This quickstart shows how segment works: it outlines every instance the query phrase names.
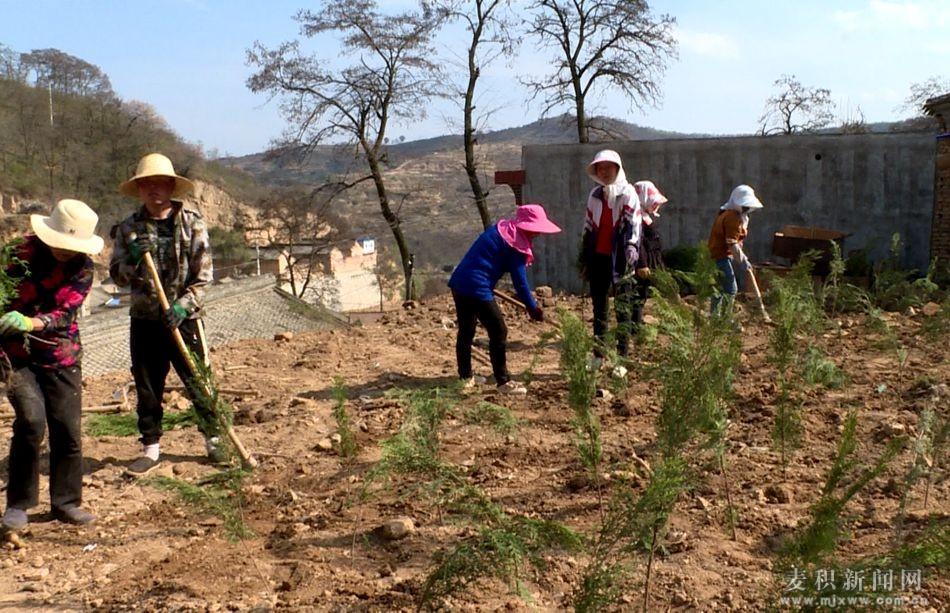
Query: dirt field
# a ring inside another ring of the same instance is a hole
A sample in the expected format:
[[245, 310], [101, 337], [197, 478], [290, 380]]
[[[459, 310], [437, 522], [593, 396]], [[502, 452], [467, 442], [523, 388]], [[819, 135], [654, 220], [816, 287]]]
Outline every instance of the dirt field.
[[[0, 609], [111, 610], [411, 610], [436, 550], [453, 546], [469, 529], [445, 519], [425, 497], [398, 498], [384, 493], [360, 504], [356, 498], [366, 474], [380, 456], [378, 443], [398, 431], [405, 408], [383, 396], [388, 390], [451, 385], [455, 369], [450, 301], [443, 297], [350, 330], [294, 336], [291, 340], [250, 340], [212, 353], [221, 388], [256, 389], [261, 395], [235, 401], [237, 431], [262, 464], [244, 483], [242, 515], [254, 536], [230, 543], [221, 519], [184, 503], [177, 494], [125, 477], [122, 470], [140, 451], [134, 437], [85, 437], [85, 505], [100, 518], [95, 526], [79, 529], [48, 521], [45, 503], [33, 511], [25, 549], [0, 549]], [[860, 411], [858, 456], [867, 463], [879, 456], [890, 433], [914, 434], [920, 410], [929, 402], [948, 403], [948, 339], [928, 341], [918, 333], [924, 316], [887, 315], [910, 353], [902, 376], [894, 353], [880, 349], [860, 316], [841, 316], [841, 330], [816, 340], [850, 379], [842, 390], [811, 392], [806, 405], [806, 446], [793, 458], [785, 481], [770, 437], [776, 394], [774, 371], [766, 364], [767, 334], [757, 319], [747, 319], [728, 458], [739, 515], [737, 541], [726, 527], [720, 477], [715, 470], [680, 500], [673, 514], [666, 550], [656, 563], [650, 610], [761, 610], [775, 605], [778, 582], [772, 571], [775, 541], [798, 525], [817, 496], [833, 456], [843, 415], [852, 407]], [[589, 535], [599, 519], [596, 491], [576, 484], [583, 471], [572, 442], [566, 387], [559, 374], [557, 346], [545, 346], [526, 399], [496, 398], [491, 384], [466, 397], [441, 427], [441, 452], [508, 512], [559, 521]], [[514, 594], [500, 581], [488, 580], [447, 602], [450, 608], [473, 610], [569, 609], [586, 560], [582, 554], [549, 554], [546, 572], [525, 574], [528, 601]], [[609, 465], [626, 466], [633, 455], [649, 460], [653, 454], [658, 401], [654, 384], [644, 378], [646, 356], [633, 367], [625, 403], [597, 400]], [[843, 547], [844, 557], [885, 551], [892, 541], [901, 481], [913, 454], [906, 449], [891, 467], [848, 505], [850, 539]], [[216, 470], [204, 461], [201, 437], [193, 427], [169, 432], [162, 441], [165, 461], [158, 474], [192, 483]], [[345, 465], [326, 442], [333, 433], [331, 386], [338, 375], [348, 387], [348, 408], [361, 449], [356, 461]], [[546, 328], [507, 308], [510, 370], [517, 375], [528, 366], [539, 336]], [[510, 407], [521, 421], [520, 430], [508, 436], [462, 420], [463, 409], [485, 399]], [[911, 492], [908, 530], [918, 532], [930, 521], [946, 522], [950, 483], [932, 489], [928, 508], [923, 509], [923, 485]], [[950, 610], [950, 577], [928, 575], [919, 593], [928, 603], [905, 610]], [[85, 406], [104, 404], [129, 377], [117, 374], [86, 381]], [[385, 521], [410, 517], [415, 528], [404, 539], [386, 539], [378, 529]], [[557, 298], [559, 305], [590, 315], [590, 306], [575, 298]], [[624, 609], [640, 608], [637, 586], [623, 597]], [[4, 473], [9, 441], [5, 435], [0, 447]], [[7, 405], [0, 422], [7, 433], [11, 422]], [[187, 404], [172, 395], [169, 404]]]

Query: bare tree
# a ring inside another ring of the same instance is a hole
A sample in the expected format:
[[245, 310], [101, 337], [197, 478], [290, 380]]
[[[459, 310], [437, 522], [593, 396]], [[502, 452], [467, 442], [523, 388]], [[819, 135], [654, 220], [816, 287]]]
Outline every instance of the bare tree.
[[596, 85], [604, 87], [601, 93], [629, 98], [632, 108], [643, 108], [647, 105], [655, 105], [661, 98], [660, 81], [669, 60], [677, 57], [677, 44], [673, 34], [675, 18], [665, 14], [654, 18], [647, 0], [535, 0], [531, 6], [532, 16], [529, 33], [543, 46], [557, 49], [553, 62], [554, 72], [535, 78], [529, 77], [524, 81], [532, 90], [532, 98], [541, 98], [544, 104], [542, 116], [566, 104], [574, 105], [579, 143], [587, 143], [590, 139], [586, 101]]
[[501, 57], [510, 57], [516, 45], [512, 36], [512, 21], [510, 13], [510, 0], [435, 0], [432, 4], [435, 9], [451, 19], [460, 21], [465, 25], [468, 35], [468, 44], [463, 61], [467, 77], [464, 87], [460, 86], [457, 94], [462, 100], [463, 119], [464, 123], [463, 134], [466, 171], [483, 227], [487, 230], [492, 221], [487, 202], [489, 191], [481, 185], [475, 153], [476, 135], [479, 125], [487, 119], [489, 112], [484, 112], [476, 117], [476, 89], [482, 69]]
[[287, 272], [292, 295], [299, 297], [304, 296], [319, 270], [319, 257], [346, 231], [345, 222], [334, 214], [330, 205], [334, 197], [341, 190], [334, 186], [325, 185], [310, 192], [298, 189], [288, 188], [271, 191], [259, 201], [260, 225], [254, 229], [265, 241], [266, 246], [280, 250]]
[[829, 89], [803, 86], [794, 75], [783, 75], [773, 83], [778, 92], [767, 100], [763, 114], [759, 119], [762, 135], [779, 134], [788, 135], [799, 132], [813, 132], [831, 124], [834, 119], [834, 107]]
[[368, 174], [361, 179], [373, 180], [382, 215], [392, 231], [399, 252], [406, 284], [406, 299], [411, 297], [412, 256], [398, 216], [392, 208], [383, 175], [386, 158], [387, 129], [392, 120], [409, 120], [424, 116], [427, 100], [437, 93], [439, 71], [430, 40], [442, 23], [424, 7], [422, 11], [389, 15], [381, 13], [374, 0], [353, 0], [346, 3], [325, 1], [317, 12], [302, 10], [295, 17], [304, 36], [311, 37], [326, 33], [336, 33], [341, 37], [342, 51], [354, 59], [345, 69], [335, 70], [316, 57], [302, 55], [298, 42], [285, 43], [272, 51], [257, 42], [248, 52], [248, 63], [259, 68], [248, 80], [248, 87], [255, 92], [266, 92], [282, 100], [281, 109], [289, 125], [284, 144], [297, 143], [307, 151], [333, 137], [344, 137], [354, 148], [356, 155], [364, 161]]
[[853, 110], [849, 109], [848, 113], [840, 119], [841, 129], [842, 134], [864, 134], [871, 131], [867, 123], [866, 118], [860, 106], [856, 106]]
[[917, 115], [922, 115], [924, 111], [924, 105], [929, 99], [946, 94], [950, 94], [950, 79], [940, 76], [934, 76], [924, 81], [915, 83], [910, 86], [910, 92], [903, 104], [899, 106], [896, 110], [907, 111], [913, 112]]

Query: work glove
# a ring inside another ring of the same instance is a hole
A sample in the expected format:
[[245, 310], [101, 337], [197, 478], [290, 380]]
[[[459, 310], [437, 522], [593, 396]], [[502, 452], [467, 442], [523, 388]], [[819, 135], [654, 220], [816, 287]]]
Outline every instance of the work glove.
[[637, 262], [639, 258], [639, 250], [638, 246], [634, 245], [627, 245], [624, 252], [626, 261], [628, 268], [634, 267]]
[[33, 331], [34, 327], [31, 318], [24, 315], [17, 311], [11, 311], [0, 317], [0, 336], [11, 336], [19, 334], [25, 334]]
[[127, 263], [137, 266], [142, 260], [145, 254], [153, 251], [155, 245], [151, 238], [147, 233], [142, 235], [133, 235], [127, 245], [128, 254], [127, 259]]
[[539, 305], [534, 307], [527, 307], [528, 314], [532, 320], [540, 322], [544, 322], [544, 314], [543, 310]]
[[636, 269], [635, 273], [638, 278], [643, 279], [648, 279], [651, 275], [651, 271], [649, 267], [642, 267]]
[[163, 321], [168, 328], [172, 330], [177, 329], [188, 316], [189, 314], [187, 309], [182, 305], [177, 302], [175, 302], [163, 314]]

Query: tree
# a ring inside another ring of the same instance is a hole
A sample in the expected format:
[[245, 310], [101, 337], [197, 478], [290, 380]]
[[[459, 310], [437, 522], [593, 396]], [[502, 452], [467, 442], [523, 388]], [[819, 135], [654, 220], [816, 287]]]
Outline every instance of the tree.
[[779, 92], [767, 100], [763, 114], [759, 119], [762, 135], [777, 134], [789, 135], [798, 132], [813, 132], [829, 125], [834, 119], [834, 105], [831, 99], [830, 89], [805, 87], [792, 75], [783, 75], [773, 83]]
[[340, 189], [328, 189], [325, 185], [313, 191], [308, 191], [292, 188], [277, 189], [270, 192], [258, 202], [261, 224], [256, 230], [264, 238], [266, 246], [280, 250], [286, 266], [291, 292], [295, 297], [303, 297], [310, 287], [319, 269], [319, 255], [327, 251], [332, 244], [339, 239], [345, 228], [344, 221], [334, 214], [330, 205]]
[[897, 110], [911, 111], [918, 115], [924, 114], [924, 105], [929, 99], [946, 94], [950, 94], [950, 79], [940, 76], [933, 76], [926, 80], [911, 85], [909, 94], [902, 105]]
[[20, 65], [34, 74], [34, 85], [38, 87], [51, 87], [54, 92], [61, 94], [84, 96], [99, 95], [110, 97], [114, 96], [109, 79], [99, 67], [79, 58], [55, 49], [33, 50], [20, 56]]
[[463, 99], [462, 105], [464, 126], [463, 133], [466, 171], [483, 227], [487, 230], [492, 221], [487, 202], [488, 190], [482, 187], [479, 177], [475, 153], [476, 133], [491, 112], [476, 117], [476, 88], [482, 69], [500, 57], [513, 54], [515, 43], [511, 33], [510, 0], [475, 0], [471, 2], [456, 0], [439, 0], [433, 5], [449, 18], [461, 21], [466, 27], [469, 37], [464, 61], [467, 78], [465, 85], [456, 94]]
[[849, 110], [846, 116], [840, 118], [841, 126], [841, 130], [842, 134], [863, 134], [868, 133], [870, 129], [867, 123], [866, 118], [860, 106], [856, 106], [853, 110]]
[[294, 18], [300, 22], [303, 35], [310, 37], [329, 32], [340, 35], [343, 55], [354, 58], [348, 66], [337, 71], [315, 57], [302, 55], [298, 42], [284, 43], [272, 51], [257, 42], [248, 52], [248, 62], [259, 69], [248, 80], [248, 87], [255, 92], [265, 92], [282, 99], [281, 110], [289, 125], [283, 144], [302, 145], [304, 152], [309, 152], [318, 144], [334, 137], [343, 137], [353, 146], [355, 154], [365, 163], [368, 174], [350, 184], [372, 179], [375, 187], [381, 213], [391, 230], [399, 252], [406, 284], [406, 299], [411, 297], [412, 256], [397, 213], [392, 207], [383, 174], [386, 155], [387, 130], [391, 121], [416, 119], [425, 115], [426, 101], [437, 93], [439, 71], [431, 41], [442, 22], [425, 7], [421, 11], [387, 15], [380, 12], [374, 0], [354, 0], [348, 3], [324, 2], [317, 12], [302, 10]]
[[[535, 78], [528, 77], [524, 83], [532, 89], [532, 98], [540, 97], [544, 102], [543, 115], [565, 104], [574, 104], [579, 143], [590, 142], [590, 128], [586, 106], [588, 98], [596, 86], [602, 87], [601, 93], [628, 98], [633, 109], [656, 104], [661, 97], [659, 82], [670, 59], [677, 58], [677, 44], [673, 34], [675, 18], [665, 14], [654, 18], [647, 0], [535, 0], [531, 7], [533, 15], [529, 32], [543, 46], [558, 49], [553, 60], [554, 72]], [[605, 90], [609, 84], [613, 89]]]

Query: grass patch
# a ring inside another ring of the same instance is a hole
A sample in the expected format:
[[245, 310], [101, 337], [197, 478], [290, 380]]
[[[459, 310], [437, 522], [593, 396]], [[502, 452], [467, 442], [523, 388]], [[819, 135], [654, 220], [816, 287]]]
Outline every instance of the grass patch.
[[244, 502], [242, 487], [243, 481], [248, 473], [241, 469], [230, 469], [213, 474], [201, 479], [196, 483], [191, 483], [181, 480], [162, 476], [145, 479], [145, 483], [153, 486], [160, 490], [176, 493], [181, 501], [200, 512], [218, 517], [223, 521], [223, 529], [228, 540], [233, 542], [255, 536], [244, 522], [242, 509]]
[[474, 406], [467, 409], [464, 415], [465, 422], [468, 424], [485, 424], [490, 425], [493, 429], [501, 434], [506, 435], [514, 434], [520, 426], [521, 421], [514, 415], [510, 409], [487, 401], [482, 401]]
[[[125, 413], [123, 414], [98, 414], [92, 415], [85, 419], [84, 431], [87, 435], [95, 437], [109, 436], [126, 437], [139, 435], [136, 413]], [[163, 417], [162, 426], [164, 432], [179, 428], [198, 424], [198, 419], [193, 407], [184, 411], [166, 412]]]

